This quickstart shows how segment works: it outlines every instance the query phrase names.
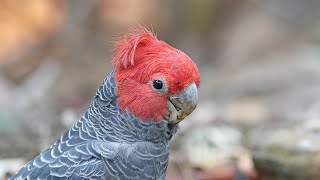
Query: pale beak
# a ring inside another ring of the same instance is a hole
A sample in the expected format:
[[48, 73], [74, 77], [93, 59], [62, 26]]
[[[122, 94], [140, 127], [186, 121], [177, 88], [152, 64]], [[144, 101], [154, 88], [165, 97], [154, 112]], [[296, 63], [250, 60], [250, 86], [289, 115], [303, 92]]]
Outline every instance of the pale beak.
[[168, 103], [170, 116], [168, 120], [169, 123], [174, 124], [178, 123], [181, 121], [190, 114], [191, 114], [196, 107], [198, 99], [198, 95], [196, 83], [192, 83], [178, 94], [175, 94], [169, 97]]

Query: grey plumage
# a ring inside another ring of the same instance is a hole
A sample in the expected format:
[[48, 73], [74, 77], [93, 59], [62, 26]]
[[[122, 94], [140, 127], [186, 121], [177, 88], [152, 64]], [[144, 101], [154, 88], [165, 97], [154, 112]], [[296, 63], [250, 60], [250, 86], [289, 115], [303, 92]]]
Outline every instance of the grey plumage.
[[142, 121], [133, 116], [129, 111], [123, 112], [120, 109], [117, 102], [116, 85], [114, 77], [113, 71], [104, 81], [98, 90], [88, 110], [80, 120], [68, 130], [49, 148], [29, 162], [10, 179], [104, 179], [112, 180], [115, 179], [165, 179], [165, 174], [169, 156], [169, 147], [168, 142], [177, 129], [177, 125], [170, 125], [165, 121], [155, 122], [152, 120]]

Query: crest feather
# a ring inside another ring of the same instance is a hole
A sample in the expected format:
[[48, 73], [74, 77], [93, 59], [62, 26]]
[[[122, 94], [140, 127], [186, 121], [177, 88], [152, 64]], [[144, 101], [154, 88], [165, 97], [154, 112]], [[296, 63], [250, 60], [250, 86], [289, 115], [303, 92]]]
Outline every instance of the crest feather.
[[117, 68], [124, 69], [129, 68], [127, 67], [132, 66], [136, 63], [134, 61], [136, 52], [139, 47], [144, 46], [150, 45], [157, 41], [158, 41], [154, 33], [145, 27], [141, 25], [137, 25], [132, 32], [124, 35], [119, 38], [115, 43], [113, 51], [112, 61], [113, 65]]

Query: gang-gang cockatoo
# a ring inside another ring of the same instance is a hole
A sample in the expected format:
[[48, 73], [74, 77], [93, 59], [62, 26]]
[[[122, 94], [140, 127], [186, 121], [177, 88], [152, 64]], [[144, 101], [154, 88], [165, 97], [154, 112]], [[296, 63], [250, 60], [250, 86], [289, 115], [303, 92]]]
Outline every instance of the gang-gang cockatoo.
[[169, 155], [169, 142], [173, 134], [177, 131], [178, 123], [191, 113], [195, 109], [198, 98], [197, 90], [200, 84], [200, 74], [195, 64], [186, 54], [162, 41], [158, 40], [153, 33], [143, 26], [139, 25], [131, 32], [119, 38], [114, 47], [112, 61], [115, 68], [105, 79], [96, 93], [88, 110], [81, 119], [62, 135], [53, 145], [29, 162], [10, 179], [104, 179], [108, 180], [119, 179], [165, 179]]

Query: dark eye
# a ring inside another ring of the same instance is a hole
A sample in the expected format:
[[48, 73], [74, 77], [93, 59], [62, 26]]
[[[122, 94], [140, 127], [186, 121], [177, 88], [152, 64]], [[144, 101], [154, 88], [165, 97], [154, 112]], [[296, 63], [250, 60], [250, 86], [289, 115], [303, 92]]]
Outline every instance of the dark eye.
[[153, 83], [153, 87], [156, 89], [162, 89], [163, 87], [163, 82], [160, 80], [154, 80]]

